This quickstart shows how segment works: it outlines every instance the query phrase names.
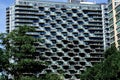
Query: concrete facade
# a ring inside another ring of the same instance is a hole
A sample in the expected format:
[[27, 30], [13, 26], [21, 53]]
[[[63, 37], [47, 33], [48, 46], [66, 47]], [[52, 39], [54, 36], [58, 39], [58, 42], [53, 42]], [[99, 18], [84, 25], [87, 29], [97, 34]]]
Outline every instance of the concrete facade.
[[40, 53], [41, 52], [42, 56], [44, 56], [43, 60], [50, 63], [49, 67], [39, 74], [42, 74], [52, 72], [58, 73], [62, 70], [64, 71], [64, 75], [65, 79], [71, 80], [69, 79], [76, 80], [80, 78], [79, 74], [81, 74], [88, 67], [90, 67], [97, 62], [100, 62], [103, 57], [103, 53], [106, 48], [110, 46], [109, 40], [109, 36], [108, 19], [107, 5], [103, 4], [89, 4], [84, 2], [84, 4], [80, 3], [81, 4], [71, 3], [50, 2], [45, 2], [37, 0], [16, 0], [15, 4], [14, 5], [7, 8], [6, 15], [6, 30], [8, 33], [14, 29], [19, 26], [25, 25], [32, 26], [36, 27], [36, 32], [33, 34], [29, 34], [44, 39], [44, 44], [43, 42], [44, 47], [38, 47]]

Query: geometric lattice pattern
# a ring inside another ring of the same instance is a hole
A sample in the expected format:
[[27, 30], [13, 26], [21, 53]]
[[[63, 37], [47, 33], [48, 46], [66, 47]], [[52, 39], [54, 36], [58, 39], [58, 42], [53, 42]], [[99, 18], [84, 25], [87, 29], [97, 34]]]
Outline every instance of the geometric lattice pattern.
[[[24, 1], [19, 1], [15, 3], [15, 5], [10, 7], [7, 11], [7, 32], [9, 32], [16, 27], [20, 25], [23, 25], [34, 26], [37, 28], [35, 33], [31, 34], [32, 35], [36, 37], [40, 37], [40, 38], [44, 39], [44, 47], [38, 47], [38, 50], [43, 56], [42, 60], [44, 60], [50, 63], [50, 66], [41, 73], [42, 74], [49, 72], [57, 72], [59, 73], [62, 69], [64, 72], [64, 77], [69, 80], [71, 79], [75, 80], [79, 79], [79, 74], [83, 72], [86, 68], [87, 67], [91, 67], [94, 63], [99, 62], [100, 62], [103, 57], [104, 47], [103, 25], [103, 13], [102, 6], [99, 4], [77, 4], [67, 3], [47, 2], [34, 1], [22, 0]], [[10, 16], [10, 14], [12, 14], [15, 16]]]

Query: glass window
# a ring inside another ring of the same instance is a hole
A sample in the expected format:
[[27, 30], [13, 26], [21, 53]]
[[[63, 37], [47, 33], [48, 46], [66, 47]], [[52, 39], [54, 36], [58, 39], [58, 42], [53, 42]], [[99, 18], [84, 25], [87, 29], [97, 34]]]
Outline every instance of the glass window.
[[42, 32], [41, 30], [40, 35], [45, 35], [47, 33], [43, 31]]
[[62, 40], [63, 39], [62, 36], [56, 36], [58, 40]]
[[72, 9], [73, 13], [77, 13], [78, 12], [77, 9]]
[[56, 36], [56, 32], [51, 32], [51, 35]]
[[78, 33], [74, 33], [72, 34], [76, 37], [78, 37]]
[[71, 28], [66, 29], [69, 31], [67, 32], [73, 32], [73, 29]]
[[50, 27], [45, 27], [46, 32], [47, 31], [51, 31]]
[[50, 8], [51, 11], [54, 12], [57, 10], [54, 8]]
[[72, 13], [67, 13], [67, 14], [70, 18], [72, 15]]
[[44, 11], [44, 7], [39, 7], [40, 12], [41, 11]]
[[57, 28], [58, 33], [59, 32], [60, 32], [64, 31], [60, 28]]

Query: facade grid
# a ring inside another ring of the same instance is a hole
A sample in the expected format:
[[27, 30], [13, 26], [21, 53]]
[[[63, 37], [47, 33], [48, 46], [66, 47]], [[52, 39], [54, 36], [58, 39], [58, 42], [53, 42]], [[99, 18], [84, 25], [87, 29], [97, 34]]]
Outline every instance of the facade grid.
[[15, 4], [6, 9], [6, 30], [8, 33], [10, 32], [17, 27], [23, 25], [32, 26], [36, 27], [36, 32], [30, 35], [44, 39], [44, 44], [43, 42], [44, 47], [38, 47], [38, 51], [45, 57], [41, 59], [43, 60], [50, 63], [49, 67], [46, 69], [41, 73], [39, 74], [43, 74], [49, 72], [54, 72], [59, 73], [61, 69], [62, 70], [64, 71], [64, 77], [69, 80], [72, 79], [76, 80], [79, 79], [79, 74], [81, 74], [87, 68], [85, 67], [90, 67], [97, 62], [100, 62], [103, 57], [103, 53], [106, 48], [110, 45], [109, 40], [109, 35], [107, 5], [105, 4], [80, 4], [70, 3], [50, 2], [45, 2], [37, 0], [36, 1], [32, 0], [16, 0]]

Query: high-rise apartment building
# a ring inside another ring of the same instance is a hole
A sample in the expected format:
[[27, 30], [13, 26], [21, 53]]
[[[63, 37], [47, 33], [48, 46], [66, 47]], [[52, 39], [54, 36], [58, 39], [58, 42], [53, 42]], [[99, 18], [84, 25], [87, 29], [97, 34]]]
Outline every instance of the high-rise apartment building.
[[120, 0], [108, 0], [108, 4], [109, 14], [109, 20], [110, 34], [110, 39], [111, 45], [115, 45], [117, 49], [118, 48], [119, 50], [120, 46], [120, 41], [119, 43], [120, 39], [120, 31], [119, 33], [120, 29], [119, 27], [120, 25], [120, 20], [119, 22], [120, 16], [119, 18], [120, 14], [119, 15], [120, 7]]
[[64, 77], [69, 80], [71, 79], [75, 80], [79, 79], [79, 74], [81, 74], [86, 68], [87, 67], [91, 67], [94, 63], [99, 62], [100, 62], [103, 57], [103, 53], [105, 49], [109, 46], [109, 35], [108, 20], [107, 9], [107, 5], [103, 4], [97, 4], [89, 2], [84, 2], [78, 3], [80, 4], [65, 2], [67, 3], [59, 2], [50, 2], [38, 0], [16, 0], [14, 4], [8, 8], [6, 14], [7, 18], [6, 25], [6, 30], [8, 33], [12, 30], [19, 26], [25, 25], [32, 26], [36, 27], [36, 32], [30, 35], [32, 35], [43, 39], [46, 41], [43, 43], [44, 47], [39, 47], [39, 51], [46, 58], [42, 59], [47, 62], [51, 63], [48, 68], [44, 70], [41, 74], [43, 74], [49, 72], [54, 72], [59, 73], [60, 69], [64, 71]]

